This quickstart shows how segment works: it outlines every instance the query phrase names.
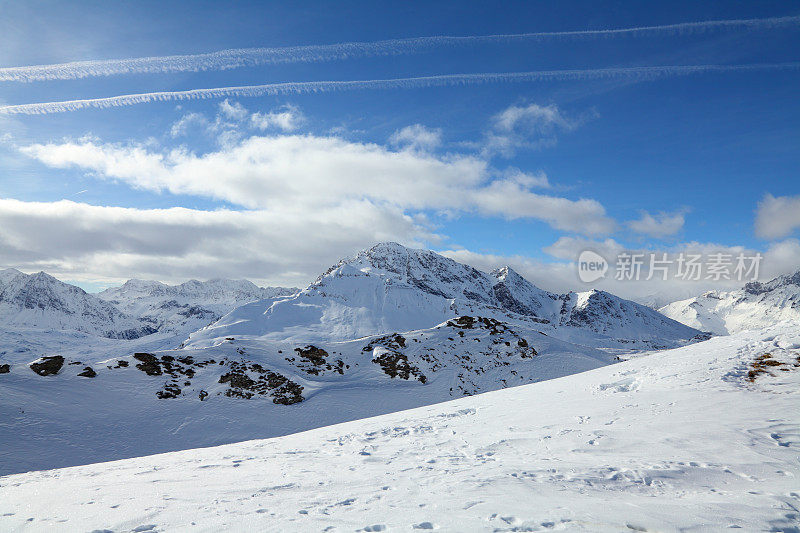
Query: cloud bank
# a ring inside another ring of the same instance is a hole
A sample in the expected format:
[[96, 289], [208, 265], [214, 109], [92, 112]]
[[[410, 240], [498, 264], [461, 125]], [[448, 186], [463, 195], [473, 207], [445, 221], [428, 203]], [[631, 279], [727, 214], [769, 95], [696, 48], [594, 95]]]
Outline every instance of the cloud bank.
[[450, 210], [515, 219], [540, 220], [559, 230], [589, 235], [609, 233], [617, 226], [599, 202], [589, 199], [574, 200], [536, 193], [531, 189], [546, 185], [546, 178], [515, 172], [498, 173], [482, 159], [468, 155], [453, 154], [435, 155], [422, 151], [406, 149], [395, 151], [381, 145], [348, 141], [339, 137], [307, 135], [282, 135], [278, 136], [254, 136], [215, 151], [199, 155], [180, 149], [157, 151], [140, 144], [119, 145], [98, 143], [91, 140], [29, 145], [19, 149], [25, 154], [52, 168], [78, 168], [92, 173], [98, 178], [122, 181], [135, 188], [157, 192], [206, 197], [224, 201], [250, 209], [280, 209], [286, 205], [294, 205], [310, 211], [362, 200], [407, 211]]
[[[410, 217], [395, 208], [374, 205], [367, 201], [348, 201], [332, 207], [310, 210], [291, 205], [269, 210], [238, 211], [226, 210], [206, 211], [180, 208], [144, 209], [96, 206], [64, 200], [55, 202], [27, 202], [0, 198], [0, 253], [6, 265], [29, 271], [45, 270], [52, 274], [69, 279], [108, 280], [116, 283], [135, 276], [178, 282], [192, 277], [206, 279], [209, 275], [238, 278], [246, 277], [264, 283], [288, 285], [306, 284], [324, 268], [345, 255], [378, 241], [395, 240], [412, 245], [437, 238]], [[102, 275], [98, 276], [98, 265], [102, 265]]]

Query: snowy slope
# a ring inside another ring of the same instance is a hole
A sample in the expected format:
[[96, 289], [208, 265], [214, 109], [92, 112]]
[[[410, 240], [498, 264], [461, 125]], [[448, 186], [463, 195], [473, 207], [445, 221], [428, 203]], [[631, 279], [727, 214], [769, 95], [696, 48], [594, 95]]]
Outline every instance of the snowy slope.
[[[614, 358], [599, 351], [566, 343], [532, 330], [508, 325], [485, 318], [461, 317], [427, 329], [343, 341], [307, 342], [230, 338], [214, 346], [150, 352], [137, 354], [112, 346], [107, 351], [57, 352], [65, 357], [54, 375], [38, 376], [29, 364], [43, 362], [19, 357], [0, 378], [0, 473], [66, 466], [287, 434], [336, 423], [444, 401], [463, 396], [564, 376], [610, 364]], [[88, 367], [95, 377], [82, 376]]]
[[785, 275], [774, 279], [767, 283], [753, 282], [746, 284], [743, 289], [729, 292], [709, 291], [697, 297], [670, 303], [659, 310], [664, 315], [691, 327], [716, 334], [724, 335], [750, 329], [757, 329], [782, 321], [800, 322], [800, 271], [792, 275]]
[[297, 289], [274, 287], [261, 288], [246, 280], [237, 280], [215, 279], [204, 282], [193, 280], [177, 285], [167, 285], [160, 282], [132, 279], [121, 286], [107, 289], [97, 295], [100, 299], [110, 302], [129, 315], [143, 318], [152, 324], [159, 331], [179, 332], [184, 335], [209, 324], [239, 306], [253, 301], [290, 296], [296, 293]]
[[114, 306], [72, 285], [66, 284], [43, 272], [28, 275], [13, 269], [0, 270], [0, 324], [4, 329], [25, 328], [48, 331], [61, 330], [72, 330], [112, 338], [136, 338], [154, 332], [148, 324], [122, 312]]
[[[242, 530], [277, 531], [371, 531], [433, 529], [448, 531], [718, 531], [733, 528], [745, 531], [797, 531], [800, 502], [798, 454], [800, 450], [800, 331], [797, 327], [779, 326], [723, 337], [572, 376], [278, 438], [45, 472], [34, 472], [0, 478], [0, 529], [151, 531], [197, 531]], [[767, 352], [775, 364], [751, 382], [748, 369]], [[381, 395], [362, 394], [362, 402], [380, 401]]]
[[426, 250], [410, 249], [395, 243], [382, 243], [334, 265], [307, 288], [293, 297], [276, 302], [259, 302], [238, 308], [211, 326], [193, 334], [186, 346], [208, 346], [228, 336], [265, 337], [276, 341], [296, 338], [341, 340], [382, 333], [426, 328], [458, 315], [482, 315], [537, 327], [548, 334], [569, 342], [578, 341], [593, 346], [625, 346], [651, 349], [673, 347], [693, 340], [698, 332], [643, 306], [602, 292], [556, 295], [539, 289], [507, 267], [488, 274]]

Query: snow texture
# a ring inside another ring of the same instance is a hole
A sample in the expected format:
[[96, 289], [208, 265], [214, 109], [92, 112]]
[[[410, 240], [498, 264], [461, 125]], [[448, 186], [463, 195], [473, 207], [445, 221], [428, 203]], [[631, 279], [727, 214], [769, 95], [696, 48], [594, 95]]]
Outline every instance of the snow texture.
[[[798, 398], [800, 387], [800, 329], [788, 324], [722, 337], [566, 377], [282, 437], [57, 470], [19, 474], [0, 478], [0, 530], [104, 531], [374, 531], [439, 529], [445, 531], [716, 531], [733, 528], [749, 531], [794, 531], [798, 530], [800, 425]], [[382, 394], [353, 390], [338, 406], [382, 402]], [[770, 371], [750, 380], [748, 369], [769, 353]], [[153, 411], [149, 416], [156, 421], [164, 411]], [[241, 413], [229, 410], [231, 420]]]

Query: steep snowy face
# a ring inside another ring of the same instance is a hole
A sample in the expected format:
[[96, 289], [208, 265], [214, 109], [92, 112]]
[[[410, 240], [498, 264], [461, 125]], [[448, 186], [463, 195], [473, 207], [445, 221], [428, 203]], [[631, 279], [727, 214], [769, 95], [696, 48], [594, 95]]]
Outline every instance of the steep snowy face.
[[557, 317], [560, 309], [560, 303], [558, 295], [540, 289], [525, 279], [508, 266], [492, 271], [491, 275], [495, 278], [496, 282], [493, 288], [493, 296], [503, 308], [519, 314], [533, 316], [550, 321]]
[[94, 296], [88, 294], [78, 287], [64, 283], [43, 272], [30, 275], [11, 269], [0, 272], [0, 323], [10, 326], [56, 330], [73, 330], [115, 338], [135, 338], [154, 332], [147, 325], [124, 313], [112, 305]]
[[633, 340], [650, 340], [684, 338], [690, 339], [696, 336], [699, 332], [692, 328], [670, 319], [650, 308], [615, 296], [604, 291], [593, 290], [579, 293], [569, 293], [562, 297], [561, 324], [590, 330], [605, 335]]
[[709, 291], [697, 297], [671, 303], [660, 309], [661, 313], [688, 326], [721, 335], [732, 334], [740, 331], [761, 328], [780, 321], [800, 322], [800, 271], [794, 274], [781, 276], [766, 283], [754, 282], [747, 283], [741, 290], [727, 292]]
[[182, 332], [186, 334], [209, 324], [237, 307], [250, 302], [271, 298], [290, 296], [296, 293], [297, 289], [274, 287], [261, 288], [246, 280], [215, 279], [204, 282], [193, 280], [173, 286], [154, 281], [132, 279], [119, 287], [108, 289], [98, 294], [98, 297], [115, 305], [130, 315], [142, 317], [160, 331]]

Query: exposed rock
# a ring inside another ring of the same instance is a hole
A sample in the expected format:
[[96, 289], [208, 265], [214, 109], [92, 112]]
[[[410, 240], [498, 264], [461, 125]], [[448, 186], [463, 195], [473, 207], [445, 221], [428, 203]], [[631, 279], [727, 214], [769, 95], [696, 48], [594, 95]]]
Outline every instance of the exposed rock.
[[406, 355], [398, 352], [386, 350], [382, 353], [373, 359], [373, 362], [380, 365], [384, 373], [388, 375], [392, 378], [398, 377], [405, 380], [409, 380], [412, 376], [423, 384], [427, 382], [427, 378], [422, 374], [416, 366], [410, 364]]
[[37, 374], [41, 376], [55, 375], [58, 374], [64, 363], [64, 357], [60, 356], [46, 356], [37, 361], [30, 364], [30, 368]]
[[406, 338], [397, 333], [387, 335], [373, 340], [367, 345], [362, 348], [362, 351], [367, 352], [372, 351], [375, 346], [382, 346], [387, 348], [396, 350], [406, 347]]
[[170, 383], [165, 385], [163, 389], [157, 392], [156, 394], [159, 399], [165, 399], [174, 398], [178, 397], [181, 393], [181, 389], [174, 383]]
[[77, 374], [78, 376], [83, 377], [92, 378], [96, 377], [97, 373], [90, 367], [88, 366], [84, 368], [84, 369], [81, 373]]
[[327, 351], [312, 345], [309, 345], [303, 348], [295, 348], [295, 353], [296, 351], [302, 360], [296, 366], [307, 373], [313, 375], [318, 375], [325, 370], [332, 371], [342, 375], [345, 367], [344, 363], [340, 358], [331, 363], [328, 361], [329, 355]]
[[0, 374], [5, 374], [10, 372], [10, 365], [8, 364], [3, 364], [1, 365], [0, 366]]
[[133, 357], [142, 362], [135, 366], [140, 370], [151, 376], [160, 375], [162, 374], [161, 366], [159, 361], [153, 354], [145, 353], [135, 353]]
[[[289, 405], [303, 401], [302, 393], [303, 387], [282, 375], [263, 368], [260, 364], [252, 363], [248, 366], [245, 362], [230, 361], [229, 365], [232, 370], [219, 378], [219, 383], [227, 383], [231, 387], [225, 391], [225, 396], [251, 399], [256, 395], [272, 395], [274, 404]], [[253, 373], [256, 377], [252, 376], [248, 373]]]

